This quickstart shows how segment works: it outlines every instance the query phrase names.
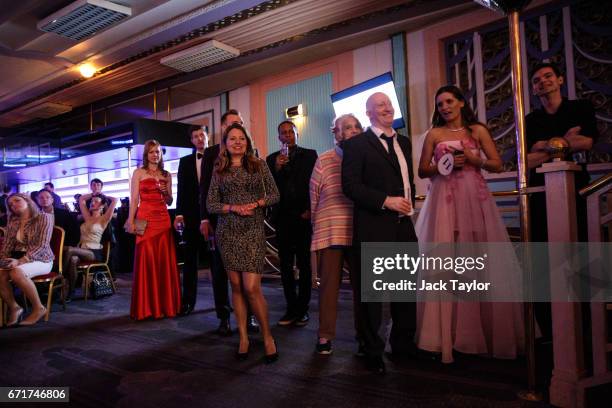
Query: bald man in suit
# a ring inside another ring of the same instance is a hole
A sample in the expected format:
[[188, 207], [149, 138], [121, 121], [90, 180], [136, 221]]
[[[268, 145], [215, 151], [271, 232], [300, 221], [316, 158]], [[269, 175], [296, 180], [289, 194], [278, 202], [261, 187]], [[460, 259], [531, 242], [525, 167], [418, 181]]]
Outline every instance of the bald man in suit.
[[[411, 143], [409, 139], [396, 133], [393, 127], [394, 109], [388, 96], [383, 93], [375, 93], [369, 97], [366, 103], [366, 113], [372, 124], [367, 131], [345, 142], [342, 166], [342, 177], [343, 191], [354, 203], [354, 230], [353, 243], [356, 247], [354, 263], [357, 267], [351, 278], [357, 287], [356, 293], [360, 295], [360, 247], [362, 242], [416, 242], [417, 238], [410, 216], [413, 212], [414, 192]], [[386, 342], [378, 334], [382, 317], [382, 304], [378, 302], [361, 302], [359, 316], [364, 345], [367, 369], [383, 375], [386, 370], [382, 356]], [[394, 357], [413, 357], [416, 353], [414, 338], [416, 327], [416, 304], [395, 302], [390, 304], [393, 323], [389, 339]]]

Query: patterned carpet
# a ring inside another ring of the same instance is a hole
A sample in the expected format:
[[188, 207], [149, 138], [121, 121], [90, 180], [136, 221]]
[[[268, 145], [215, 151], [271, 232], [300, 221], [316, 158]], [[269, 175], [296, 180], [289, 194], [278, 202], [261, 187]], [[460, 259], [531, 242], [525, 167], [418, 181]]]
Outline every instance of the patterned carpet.
[[[459, 355], [455, 364], [447, 366], [431, 361], [387, 362], [387, 375], [383, 377], [370, 374], [354, 354], [356, 347], [353, 337], [350, 290], [343, 289], [340, 296], [338, 334], [331, 357], [314, 354], [318, 316], [317, 309], [317, 292], [313, 291], [311, 322], [304, 328], [273, 328], [281, 359], [274, 365], [262, 364], [263, 346], [260, 336], [252, 336], [249, 360], [237, 363], [233, 357], [238, 341], [237, 335], [227, 338], [218, 337], [214, 332], [218, 323], [214, 313], [210, 283], [201, 278], [196, 312], [188, 317], [140, 322], [131, 321], [128, 316], [131, 286], [130, 275], [123, 275], [118, 278], [119, 293], [109, 298], [85, 302], [78, 298], [68, 305], [66, 313], [56, 304], [49, 323], [42, 323], [33, 328], [5, 329], [0, 330], [0, 385], [5, 386], [70, 386], [70, 406], [99, 407], [298, 407], [540, 407], [548, 405], [523, 402], [515, 394], [525, 386], [525, 361], [503, 361]], [[270, 318], [273, 323], [283, 314], [284, 301], [279, 281], [265, 282], [264, 291], [270, 306]]]

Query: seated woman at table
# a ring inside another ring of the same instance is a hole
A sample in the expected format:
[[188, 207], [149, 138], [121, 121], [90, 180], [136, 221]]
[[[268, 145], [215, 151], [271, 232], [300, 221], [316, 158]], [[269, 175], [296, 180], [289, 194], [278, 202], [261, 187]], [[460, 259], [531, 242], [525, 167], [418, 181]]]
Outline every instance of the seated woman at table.
[[[49, 214], [42, 213], [28, 195], [18, 193], [10, 195], [7, 201], [8, 222], [6, 234], [0, 255], [0, 295], [9, 308], [9, 315], [8, 326], [32, 326], [46, 314], [46, 309], [42, 304], [35, 286], [31, 279], [36, 276], [48, 274], [52, 269], [54, 256], [50, 244], [53, 228], [53, 217]], [[11, 281], [21, 290], [32, 305], [32, 312], [27, 318], [21, 321], [24, 311], [17, 303], [14, 296]]]
[[[64, 269], [67, 273], [70, 290], [66, 300], [70, 301], [75, 289], [75, 285], [77, 274], [77, 266], [80, 261], [103, 261], [105, 256], [103, 252], [102, 238], [103, 234], [111, 219], [117, 202], [117, 198], [100, 194], [92, 197], [92, 194], [84, 194], [79, 197], [79, 207], [84, 220], [80, 227], [80, 241], [78, 247], [67, 246], [65, 250], [65, 262]], [[88, 209], [86, 204], [87, 200], [91, 200], [90, 204]]]

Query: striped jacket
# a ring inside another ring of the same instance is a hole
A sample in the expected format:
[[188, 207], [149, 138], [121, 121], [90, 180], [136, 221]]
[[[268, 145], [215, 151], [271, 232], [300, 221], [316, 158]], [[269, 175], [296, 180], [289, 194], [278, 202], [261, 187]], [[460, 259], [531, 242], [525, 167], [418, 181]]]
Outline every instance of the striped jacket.
[[[54, 255], [51, 249], [50, 244], [54, 223], [53, 214], [39, 213], [29, 219], [24, 228], [24, 234], [23, 241], [26, 247], [26, 257], [31, 261], [50, 262], [54, 259]], [[19, 227], [19, 217], [11, 217], [7, 227], [7, 232], [0, 255], [2, 259], [10, 257], [11, 252], [15, 250], [17, 246], [17, 242], [16, 238]]]
[[320, 155], [316, 162], [310, 181], [311, 219], [313, 227], [311, 246], [312, 252], [333, 246], [348, 246], [352, 245], [353, 225], [353, 202], [343, 194], [341, 176], [342, 150], [337, 147]]

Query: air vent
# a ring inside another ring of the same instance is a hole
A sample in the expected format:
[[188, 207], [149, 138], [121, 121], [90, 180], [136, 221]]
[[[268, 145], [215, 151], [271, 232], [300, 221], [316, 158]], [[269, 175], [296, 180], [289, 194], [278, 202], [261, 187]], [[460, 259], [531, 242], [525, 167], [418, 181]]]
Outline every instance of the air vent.
[[131, 8], [123, 6], [104, 0], [79, 0], [54, 13], [40, 21], [37, 25], [38, 29], [44, 31], [54, 33], [78, 41], [93, 35], [105, 29], [131, 15]]
[[162, 58], [159, 63], [184, 72], [190, 72], [205, 67], [236, 57], [241, 54], [239, 50], [215, 40], [211, 40], [204, 43]]
[[30, 118], [48, 118], [52, 117], [68, 112], [72, 110], [71, 106], [56, 103], [48, 102], [44, 102], [44, 103], [34, 106], [23, 111], [22, 114]]

